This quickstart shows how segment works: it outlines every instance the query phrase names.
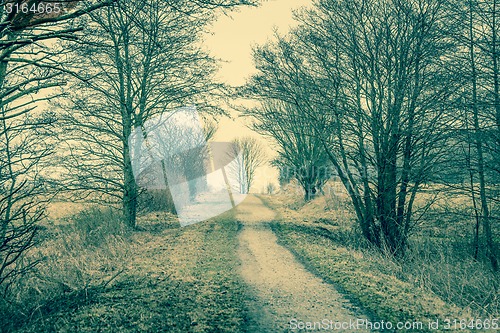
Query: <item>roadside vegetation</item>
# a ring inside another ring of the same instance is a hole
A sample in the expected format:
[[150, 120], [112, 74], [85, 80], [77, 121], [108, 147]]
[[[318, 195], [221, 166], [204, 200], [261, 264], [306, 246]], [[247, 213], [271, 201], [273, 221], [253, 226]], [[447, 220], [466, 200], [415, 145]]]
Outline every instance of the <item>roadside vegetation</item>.
[[[229, 89], [214, 79], [216, 62], [200, 45], [207, 28], [217, 17], [238, 7], [257, 4], [254, 0], [190, 0], [166, 1], [106, 0], [64, 1], [56, 5], [36, 0], [3, 1], [0, 8], [0, 331], [52, 332], [57, 331], [187, 331], [237, 331], [244, 313], [239, 308], [237, 281], [229, 274], [234, 268], [234, 235], [238, 229], [228, 216], [219, 220], [224, 227], [219, 233], [215, 221], [183, 230], [173, 216], [146, 212], [162, 209], [166, 212], [176, 212], [164, 186], [148, 193], [139, 185], [133, 169], [129, 135], [150, 120], [186, 105], [196, 105], [205, 119], [223, 114], [222, 99], [227, 98]], [[56, 198], [85, 205], [75, 215], [62, 218], [50, 217], [51, 210], [57, 210]]]
[[[253, 49], [256, 70], [242, 87], [230, 87], [217, 80], [218, 61], [205, 51], [203, 38], [217, 17], [238, 8], [266, 2], [257, 0], [96, 0], [61, 2], [60, 12], [35, 13], [42, 4], [37, 0], [9, 0], [0, 10], [0, 330], [25, 332], [100, 331], [241, 332], [246, 319], [243, 285], [238, 276], [236, 252], [239, 226], [231, 212], [209, 221], [181, 229], [174, 214], [183, 212], [173, 201], [216, 204], [203, 192], [213, 186], [201, 175], [216, 174], [206, 143], [214, 137], [220, 117], [238, 107], [255, 131], [269, 139], [277, 157], [270, 164], [279, 169], [280, 190], [271, 182], [267, 187], [269, 204], [282, 215], [271, 225], [281, 241], [311, 270], [342, 289], [377, 318], [393, 321], [500, 317], [500, 250], [500, 0], [314, 0], [309, 7], [296, 11], [294, 28]], [[257, 139], [241, 138], [232, 143], [233, 171], [239, 192], [247, 194], [265, 158]], [[166, 120], [189, 104], [204, 123], [186, 127], [170, 137]], [[57, 198], [85, 206], [57, 218]], [[251, 100], [250, 107], [233, 105], [240, 98]], [[188, 151], [171, 149], [172, 143], [193, 148]], [[169, 194], [175, 187], [185, 188], [179, 196]], [[223, 168], [224, 185], [223, 194], [229, 183]], [[286, 187], [300, 190], [288, 195]], [[175, 169], [173, 179], [168, 174], [167, 169]]]
[[359, 233], [354, 214], [349, 208], [348, 198], [342, 193], [318, 197], [312, 201], [305, 203], [294, 193], [283, 191], [279, 194], [261, 197], [268, 205], [279, 212], [279, 218], [270, 224], [281, 244], [291, 250], [306, 267], [326, 281], [332, 283], [371, 314], [373, 318], [393, 322], [420, 321], [427, 324], [429, 320], [437, 320], [471, 318], [494, 319], [500, 316], [500, 300], [498, 296], [499, 277], [483, 262], [477, 261], [467, 255], [473, 245], [470, 241], [470, 234], [473, 230], [473, 223], [465, 219], [458, 223], [455, 217], [446, 214], [446, 207], [460, 204], [460, 199], [437, 202], [430, 214], [433, 218], [425, 222], [419, 232], [411, 238], [412, 249], [403, 260], [398, 260], [370, 244]]
[[152, 213], [138, 218], [139, 231], [130, 232], [123, 228], [122, 218], [113, 211], [90, 209], [43, 227], [39, 234], [40, 244], [30, 253], [44, 262], [35, 269], [13, 284], [9, 298], [3, 298], [0, 307], [0, 326], [4, 332], [87, 332], [108, 331], [131, 332], [143, 331], [188, 332], [242, 332], [245, 318], [243, 286], [236, 273], [238, 264], [236, 253], [238, 225], [231, 214], [187, 228], [181, 228], [175, 217], [166, 213]]
[[473, 221], [469, 256], [479, 261], [487, 262], [493, 271], [499, 272], [498, 227], [500, 207], [498, 187], [500, 183], [500, 74], [498, 44], [500, 5], [497, 1], [377, 0], [316, 0], [311, 6], [295, 12], [297, 26], [285, 34], [277, 34], [265, 44], [254, 48], [253, 56], [257, 71], [248, 81], [241, 94], [260, 103], [244, 110], [253, 121], [253, 128], [273, 141], [277, 154], [274, 164], [279, 168], [281, 184], [294, 180], [299, 184], [307, 201], [324, 192], [325, 182], [334, 175], [344, 189], [362, 235], [372, 245], [397, 259], [404, 259], [412, 246], [411, 238], [420, 232], [422, 221], [430, 222], [436, 217], [431, 215], [435, 194], [444, 195], [448, 200], [458, 195], [464, 202], [450, 207], [459, 223], [464, 220]]
[[496, 1], [378, 0], [316, 0], [310, 7], [295, 11], [296, 27], [255, 48], [253, 56], [257, 71], [242, 90], [243, 95], [260, 103], [244, 110], [255, 130], [273, 141], [278, 157], [272, 162], [279, 168], [281, 192], [293, 191], [290, 197], [270, 196], [273, 207], [282, 213], [283, 218], [272, 225], [282, 242], [321, 277], [338, 285], [381, 320], [499, 318], [500, 168], [500, 76], [499, 27], [500, 3]]

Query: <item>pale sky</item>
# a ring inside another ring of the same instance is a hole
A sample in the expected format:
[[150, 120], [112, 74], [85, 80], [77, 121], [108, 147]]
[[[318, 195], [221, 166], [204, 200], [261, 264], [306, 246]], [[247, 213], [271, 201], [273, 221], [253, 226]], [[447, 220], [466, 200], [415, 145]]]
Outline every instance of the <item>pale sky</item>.
[[[273, 39], [274, 29], [277, 29], [280, 34], [284, 34], [292, 27], [297, 25], [292, 16], [293, 10], [312, 3], [312, 0], [268, 0], [258, 7], [247, 7], [232, 13], [228, 16], [221, 16], [212, 26], [210, 35], [206, 36], [204, 43], [211, 55], [224, 61], [218, 74], [218, 79], [228, 84], [235, 86], [243, 85], [248, 77], [256, 71], [252, 59], [252, 46], [261, 45]], [[269, 142], [246, 127], [244, 122], [236, 112], [231, 112], [232, 119], [224, 118], [219, 121], [219, 129], [215, 137], [215, 141], [229, 141], [235, 137], [250, 136], [257, 137], [267, 149], [267, 154], [270, 160], [276, 156]], [[277, 183], [277, 171], [267, 166], [263, 166], [257, 172], [255, 184], [252, 188], [253, 193], [262, 191], [269, 182]]]
[[273, 30], [275, 26], [281, 34], [286, 33], [295, 23], [292, 18], [292, 11], [305, 5], [311, 4], [313, 0], [268, 0], [258, 7], [245, 7], [236, 12], [231, 13], [230, 16], [221, 16], [213, 26], [211, 30], [213, 33], [205, 38], [205, 44], [215, 57], [227, 61], [227, 63], [223, 63], [218, 77], [225, 82], [232, 85], [241, 85], [245, 83], [245, 80], [254, 70], [251, 54], [252, 45], [260, 45], [273, 38]]

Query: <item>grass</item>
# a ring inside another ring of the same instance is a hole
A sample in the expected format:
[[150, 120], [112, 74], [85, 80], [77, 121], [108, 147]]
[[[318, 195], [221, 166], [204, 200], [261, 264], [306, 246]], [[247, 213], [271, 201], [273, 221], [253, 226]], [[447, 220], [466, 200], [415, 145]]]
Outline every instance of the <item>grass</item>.
[[[41, 230], [39, 246], [31, 254], [33, 258], [43, 260], [35, 272], [24, 277], [14, 284], [8, 298], [0, 299], [0, 331], [5, 332], [162, 332], [244, 332], [247, 318], [245, 300], [248, 296], [238, 274], [237, 236], [240, 226], [230, 212], [209, 221], [181, 228], [173, 215], [156, 211], [140, 217], [137, 232], [124, 229], [121, 216], [114, 211], [85, 207], [79, 213], [48, 224]], [[466, 240], [468, 236], [451, 238], [450, 234], [462, 233], [471, 228], [435, 212], [436, 222], [428, 221], [412, 239], [412, 253], [406, 260], [398, 262], [370, 248], [359, 235], [347, 203], [341, 198], [320, 197], [306, 204], [299, 204], [296, 197], [261, 196], [264, 202], [278, 211], [278, 221], [270, 223], [281, 244], [289, 248], [310, 271], [338, 287], [352, 300], [367, 310], [371, 318], [393, 322], [459, 319], [472, 316], [483, 319], [499, 317], [498, 277], [467, 255]]]
[[439, 319], [469, 317], [467, 312], [445, 302], [435, 295], [410, 283], [403, 281], [394, 275], [399, 271], [397, 266], [388, 259], [374, 253], [368, 255], [364, 252], [346, 248], [325, 235], [324, 231], [314, 226], [310, 226], [279, 222], [272, 224], [273, 230], [277, 234], [281, 244], [288, 248], [311, 270], [325, 280], [337, 286], [376, 319], [393, 322], [420, 321], [426, 325], [429, 321]]
[[478, 318], [500, 318], [500, 295], [498, 291], [500, 283], [500, 276], [492, 272], [485, 259], [481, 261], [474, 260], [470, 254], [471, 247], [462, 239], [439, 239], [415, 237], [412, 243], [412, 251], [407, 259], [400, 264], [401, 270], [401, 278], [438, 295], [445, 301], [470, 310]]
[[[346, 211], [347, 203], [340, 198], [320, 197], [302, 206], [292, 201], [301, 199], [285, 195], [279, 196], [263, 196], [264, 202], [279, 212], [279, 219], [272, 223], [272, 227], [282, 245], [291, 250], [302, 263], [317, 275], [339, 287], [343, 291], [354, 301], [362, 306], [374, 318], [394, 322], [412, 320], [426, 322], [437, 319], [458, 319], [472, 317], [486, 319], [498, 318], [500, 301], [498, 296], [499, 276], [491, 271], [484, 262], [472, 260], [468, 235], [464, 231], [472, 228], [466, 222], [451, 218], [448, 224], [443, 221], [445, 214], [435, 211], [430, 217], [439, 217], [436, 221], [426, 221], [412, 239], [412, 249], [405, 261], [397, 261], [370, 247], [360, 235], [352, 213]], [[464, 237], [455, 237], [457, 229]], [[440, 237], [435, 237], [438, 228]]]
[[[45, 258], [37, 273], [18, 282], [16, 289], [12, 291], [11, 304], [2, 306], [5, 314], [0, 317], [0, 327], [7, 332], [174, 332], [239, 332], [243, 330], [246, 313], [243, 307], [244, 290], [238, 276], [235, 272], [239, 263], [236, 255], [238, 224], [230, 213], [206, 222], [183, 228], [169, 214], [157, 213], [142, 217], [139, 221], [140, 232], [122, 232], [113, 222], [114, 217], [108, 211], [83, 211], [65, 226], [48, 228], [45, 240], [38, 249]], [[95, 228], [86, 228], [100, 219], [99, 231]]]

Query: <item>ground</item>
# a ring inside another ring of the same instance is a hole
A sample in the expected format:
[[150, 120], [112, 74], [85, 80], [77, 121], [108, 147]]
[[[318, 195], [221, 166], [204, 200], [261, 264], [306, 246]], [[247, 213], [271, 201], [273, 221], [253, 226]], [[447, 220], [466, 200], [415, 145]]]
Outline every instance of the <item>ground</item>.
[[[307, 331], [294, 329], [301, 323], [322, 321], [345, 322], [358, 319], [404, 321], [418, 320], [422, 322], [446, 318], [460, 319], [468, 314], [402, 277], [401, 266], [376, 253], [358, 250], [347, 243], [356, 237], [350, 213], [342, 201], [326, 202], [324, 197], [305, 204], [293, 197], [249, 195], [237, 208], [211, 220], [181, 228], [173, 216], [165, 213], [153, 213], [141, 216], [138, 222], [139, 231], [116, 235], [117, 229], [110, 221], [114, 219], [121, 225], [120, 219], [113, 216], [113, 212], [84, 211], [77, 219], [64, 220], [61, 214], [54, 214], [53, 220], [63, 220], [46, 226], [44, 240], [38, 249], [45, 259], [34, 276], [21, 284], [18, 298], [25, 300], [23, 307], [12, 315], [0, 315], [0, 331], [13, 332], [244, 332], [254, 333]], [[407, 332], [430, 332], [418, 329]]]
[[244, 224], [239, 236], [239, 255], [241, 262], [241, 273], [244, 280], [255, 294], [254, 299], [250, 301], [252, 332], [288, 332], [290, 328], [290, 321], [294, 319], [300, 322], [320, 322], [325, 319], [346, 323], [364, 317], [361, 310], [353, 305], [330, 284], [326, 283], [308, 271], [302, 264], [298, 262], [290, 251], [277, 243], [277, 237], [270, 228], [269, 222], [275, 219], [276, 213], [264, 205], [258, 197], [249, 196], [242, 205], [238, 207], [236, 218]]

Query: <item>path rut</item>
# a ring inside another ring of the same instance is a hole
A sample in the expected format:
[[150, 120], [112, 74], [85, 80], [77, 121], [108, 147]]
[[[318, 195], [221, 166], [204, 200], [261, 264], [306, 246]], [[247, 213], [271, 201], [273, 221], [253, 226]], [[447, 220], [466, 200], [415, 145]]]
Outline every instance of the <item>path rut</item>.
[[[311, 273], [299, 262], [295, 258], [291, 252], [277, 243], [277, 238], [266, 222], [272, 221], [275, 217], [275, 213], [264, 205], [258, 197], [249, 195], [237, 210], [237, 219], [242, 222], [243, 228], [239, 235], [239, 256], [242, 262], [241, 275], [250, 288], [252, 296], [249, 301], [250, 316], [248, 326], [248, 332], [298, 332], [298, 322], [321, 322], [326, 319], [329, 326], [331, 321], [348, 323], [364, 316], [360, 315], [361, 311], [351, 303], [330, 284], [326, 283]], [[349, 331], [341, 329], [335, 331]], [[362, 330], [356, 332], [368, 332]], [[316, 330], [306, 330], [310, 332]]]

